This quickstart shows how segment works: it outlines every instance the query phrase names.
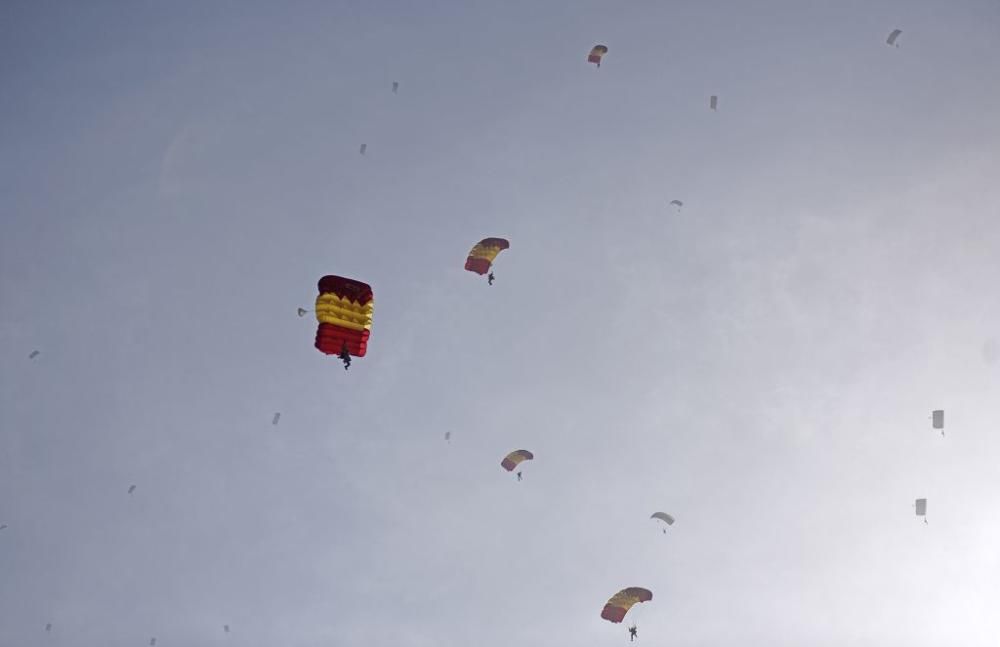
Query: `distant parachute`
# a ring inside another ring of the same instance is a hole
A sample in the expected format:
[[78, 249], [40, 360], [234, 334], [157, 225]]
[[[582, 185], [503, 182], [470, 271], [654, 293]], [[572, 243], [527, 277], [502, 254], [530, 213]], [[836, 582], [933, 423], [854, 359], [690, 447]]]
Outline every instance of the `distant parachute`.
[[393, 94], [398, 93], [399, 83], [400, 82], [394, 81], [392, 84], [392, 90]]
[[608, 48], [604, 45], [599, 45], [594, 46], [590, 52], [587, 60], [591, 63], [595, 63], [599, 69], [603, 56], [608, 53]]
[[152, 647], [156, 645], [156, 641], [157, 641], [156, 637], [152, 637], [150, 640], [149, 645]]
[[915, 499], [916, 516], [924, 516], [924, 522], [927, 523], [926, 517], [927, 503], [927, 499]]
[[36, 350], [34, 350], [29, 354], [29, 358], [32, 359], [36, 357], [40, 354], [40, 351]]
[[360, 149], [360, 153], [361, 155], [365, 155], [367, 148], [367, 144], [365, 143], [366, 144], [361, 144]]
[[894, 29], [890, 34], [886, 42], [889, 45], [898, 47], [896, 41], [900, 34], [902, 33], [900, 29]]
[[[657, 512], [651, 515], [650, 519], [659, 519], [663, 521], [668, 525], [674, 525], [675, 520], [672, 516], [666, 513], [662, 512]], [[664, 535], [666, 533], [666, 529], [664, 527], [663, 531]]]
[[329, 275], [321, 278], [318, 283], [319, 294], [316, 300], [315, 310], [318, 326], [314, 345], [321, 352], [328, 355], [338, 355], [344, 363], [346, 369], [350, 366], [350, 356], [365, 357], [373, 318], [374, 300], [371, 286], [359, 281], [338, 276]]
[[4, 530], [4, 529], [8, 528], [8, 525], [6, 524], [0, 524], [0, 531]]
[[673, 206], [677, 206], [678, 208], [678, 212], [683, 206], [683, 202], [675, 199], [676, 200], [672, 200], [669, 204]]
[[934, 410], [931, 417], [932, 419], [932, 427], [935, 429], [940, 429], [943, 437], [944, 435], [944, 410]]
[[272, 420], [272, 425], [277, 425], [279, 421], [281, 416], [280, 412], [276, 412], [273, 417]]
[[52, 625], [51, 623], [47, 623], [45, 627], [46, 632], [47, 631], [51, 631]]
[[712, 95], [710, 98], [710, 109], [715, 110], [717, 110], [718, 97], [716, 95]]
[[450, 442], [451, 433], [450, 431], [446, 431], [444, 436], [446, 441]]
[[224, 625], [224, 630], [227, 634], [228, 633], [230, 632], [230, 628], [228, 624]]
[[638, 603], [649, 601], [653, 598], [652, 592], [647, 589], [636, 587], [631, 587], [622, 590], [609, 599], [602, 611], [601, 616], [604, 619], [614, 623], [621, 623], [630, 608]]
[[136, 485], [132, 484], [128, 489], [128, 494], [132, 494], [135, 490], [136, 489]]
[[486, 274], [490, 269], [493, 262], [500, 251], [508, 249], [510, 245], [508, 240], [501, 238], [494, 238], [492, 237], [483, 239], [472, 248], [469, 253], [465, 265], [465, 269], [480, 275]]
[[506, 471], [511, 471], [521, 463], [526, 460], [533, 460], [534, 456], [529, 450], [514, 450], [508, 454], [501, 463], [501, 465]]

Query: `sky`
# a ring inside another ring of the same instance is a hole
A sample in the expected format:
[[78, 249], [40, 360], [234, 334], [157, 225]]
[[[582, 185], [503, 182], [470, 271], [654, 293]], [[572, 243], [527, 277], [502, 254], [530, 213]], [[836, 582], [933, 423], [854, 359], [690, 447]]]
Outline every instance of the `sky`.
[[[4, 2], [0, 19], [0, 525], [0, 645], [210, 647], [619, 645], [635, 619], [639, 644], [685, 646], [993, 646], [1000, 631], [1000, 135], [1000, 6], [993, 0], [693, 1], [216, 2]], [[349, 368], [315, 350], [312, 309], [318, 279], [330, 273], [371, 283], [376, 307], [368, 353]], [[462, 268], [471, 245], [488, 236], [508, 237], [492, 286]], [[599, 618], [607, 598], [630, 585], [654, 592], [617, 626]], [[520, 482], [498, 464], [509, 451], [532, 450]], [[598, 42], [610, 48], [599, 70], [585, 58]], [[932, 409], [946, 410], [945, 436], [930, 427]], [[650, 515], [658, 510], [677, 518], [665, 534]], [[915, 498], [928, 498], [927, 524], [914, 514]]]

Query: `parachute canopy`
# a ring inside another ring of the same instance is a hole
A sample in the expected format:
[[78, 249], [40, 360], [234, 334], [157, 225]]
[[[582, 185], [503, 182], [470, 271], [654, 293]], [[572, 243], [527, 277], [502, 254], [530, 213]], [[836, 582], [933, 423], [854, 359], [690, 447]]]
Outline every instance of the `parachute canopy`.
[[622, 590], [613, 596], [607, 603], [602, 611], [601, 616], [604, 619], [614, 623], [620, 623], [624, 618], [629, 609], [637, 603], [648, 601], [652, 599], [652, 592], [647, 589], [636, 587], [631, 587]]
[[710, 97], [710, 107], [713, 111], [717, 109], [718, 98], [715, 94]]
[[272, 419], [272, 425], [277, 425], [279, 421], [281, 416], [280, 412], [276, 412], [278, 413], [275, 413]]
[[653, 519], [659, 519], [665, 522], [669, 525], [673, 525], [675, 519], [670, 515], [666, 513], [662, 512], [657, 512], [652, 514], [650, 518]]
[[4, 529], [8, 528], [8, 525], [6, 524], [0, 524], [0, 530], [4, 530]]
[[318, 324], [315, 342], [316, 349], [328, 355], [339, 355], [345, 346], [350, 355], [360, 357], [365, 356], [372, 323], [374, 306], [372, 287], [366, 283], [342, 277], [329, 275], [321, 278], [318, 283], [319, 294], [316, 300], [315, 311]]
[[608, 48], [604, 45], [598, 44], [593, 47], [590, 52], [587, 61], [593, 63], [600, 67], [601, 61], [603, 56], [608, 53]]
[[136, 485], [132, 484], [128, 489], [128, 493], [131, 494], [135, 491], [136, 487]]
[[36, 357], [40, 354], [40, 351], [36, 350], [34, 350], [29, 354], [29, 358], [32, 359]]
[[902, 33], [900, 29], [894, 29], [890, 34], [887, 39], [886, 43], [891, 46], [895, 44], [898, 37]]
[[944, 425], [944, 410], [933, 410], [932, 413], [932, 425], [934, 429], [943, 429]]
[[500, 251], [508, 249], [510, 245], [506, 239], [500, 238], [486, 238], [477, 243], [470, 251], [465, 264], [465, 269], [472, 272], [482, 275], [489, 271], [492, 263]]
[[359, 151], [361, 155], [365, 155], [367, 148], [367, 144], [361, 144], [360, 149], [360, 151]]
[[918, 516], [926, 516], [927, 499], [915, 499], [916, 515]]
[[675, 199], [676, 200], [672, 200], [669, 204], [673, 206], [675, 206], [680, 210], [683, 206], [683, 202]]
[[514, 450], [506, 456], [501, 463], [501, 465], [506, 471], [511, 471], [522, 462], [526, 460], [533, 460], [534, 456], [530, 451], [524, 450]]

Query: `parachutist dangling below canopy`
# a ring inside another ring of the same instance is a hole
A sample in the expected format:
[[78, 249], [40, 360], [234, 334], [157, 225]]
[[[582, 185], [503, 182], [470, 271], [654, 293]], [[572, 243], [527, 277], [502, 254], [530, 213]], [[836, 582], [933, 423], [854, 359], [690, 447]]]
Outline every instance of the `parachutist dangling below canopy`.
[[633, 624], [633, 625], [629, 627], [630, 638], [630, 642], [635, 640], [637, 636], [637, 626]]
[[345, 370], [349, 369], [351, 362], [351, 358], [346, 341], [343, 345], [338, 357], [343, 361]]
[[491, 271], [488, 275], [488, 284], [491, 285], [494, 283], [495, 277], [493, 272]]

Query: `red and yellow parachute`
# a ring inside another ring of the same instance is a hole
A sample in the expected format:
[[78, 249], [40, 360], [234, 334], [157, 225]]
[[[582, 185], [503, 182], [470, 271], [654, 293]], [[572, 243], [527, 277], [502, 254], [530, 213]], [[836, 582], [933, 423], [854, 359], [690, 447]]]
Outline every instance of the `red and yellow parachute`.
[[501, 463], [501, 466], [508, 471], [512, 471], [517, 465], [526, 460], [533, 460], [534, 456], [529, 450], [514, 450], [506, 456]]
[[631, 587], [622, 590], [613, 596], [604, 607], [601, 614], [602, 618], [614, 623], [620, 623], [630, 608], [638, 603], [648, 601], [652, 599], [652, 592], [647, 589], [636, 587]]
[[486, 238], [477, 243], [469, 253], [465, 265], [466, 270], [482, 275], [489, 271], [492, 263], [500, 251], [508, 249], [510, 245], [508, 240], [501, 238]]
[[342, 277], [329, 275], [321, 278], [318, 283], [319, 294], [316, 299], [315, 310], [318, 326], [315, 342], [316, 349], [328, 355], [341, 355], [345, 349], [349, 355], [360, 357], [365, 356], [373, 318], [374, 300], [371, 286], [365, 283]]
[[588, 57], [588, 62], [596, 64], [599, 69], [602, 57], [608, 52], [608, 48], [604, 45], [599, 44], [594, 46], [591, 50]]

